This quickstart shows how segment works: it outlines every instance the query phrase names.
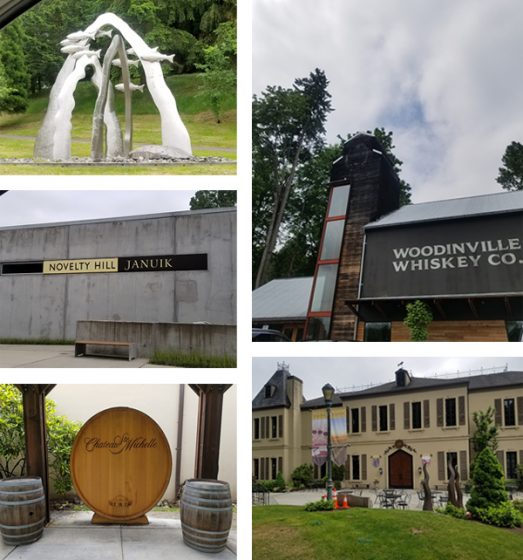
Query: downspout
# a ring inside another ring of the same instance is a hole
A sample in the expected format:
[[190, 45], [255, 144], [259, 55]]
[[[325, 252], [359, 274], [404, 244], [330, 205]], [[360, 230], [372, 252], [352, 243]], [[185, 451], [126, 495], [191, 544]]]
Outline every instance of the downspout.
[[183, 429], [184, 403], [185, 386], [181, 383], [179, 387], [178, 406], [178, 416], [177, 431], [176, 450], [175, 473], [175, 498], [177, 499], [179, 494], [180, 488], [181, 467], [182, 451]]

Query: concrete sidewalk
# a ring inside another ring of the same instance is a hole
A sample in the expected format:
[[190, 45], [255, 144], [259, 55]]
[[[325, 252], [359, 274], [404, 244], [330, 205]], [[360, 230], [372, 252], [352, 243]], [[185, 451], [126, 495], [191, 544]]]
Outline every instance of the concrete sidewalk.
[[236, 558], [236, 529], [233, 523], [226, 550], [216, 554], [203, 553], [186, 546], [183, 542], [179, 513], [149, 512], [150, 525], [145, 526], [133, 526], [113, 525], [107, 526], [91, 525], [90, 520], [93, 512], [66, 512], [52, 515], [52, 519], [44, 531], [43, 537], [37, 542], [27, 545], [13, 547], [0, 543], [0, 560], [155, 560], [163, 558], [177, 558], [185, 560], [195, 560], [202, 559], [231, 560]]
[[169, 367], [149, 364], [147, 359], [139, 358], [129, 361], [123, 358], [113, 358], [89, 356], [74, 357], [74, 346], [62, 345], [27, 345], [5, 344], [0, 346], [0, 367], [19, 368], [145, 368]]

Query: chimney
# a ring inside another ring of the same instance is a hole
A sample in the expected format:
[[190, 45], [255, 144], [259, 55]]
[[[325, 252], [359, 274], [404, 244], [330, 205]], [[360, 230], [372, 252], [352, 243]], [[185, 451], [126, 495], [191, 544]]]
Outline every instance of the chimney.
[[395, 373], [396, 379], [396, 383], [397, 387], [404, 387], [410, 384], [411, 380], [411, 378], [408, 372], [408, 371], [403, 368], [399, 368]]

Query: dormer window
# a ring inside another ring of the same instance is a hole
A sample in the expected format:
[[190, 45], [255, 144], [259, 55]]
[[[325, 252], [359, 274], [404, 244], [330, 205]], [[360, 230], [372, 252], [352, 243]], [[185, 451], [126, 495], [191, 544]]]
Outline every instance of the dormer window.
[[276, 389], [276, 387], [275, 386], [271, 384], [267, 384], [264, 388], [265, 394], [265, 398], [270, 398], [274, 396]]

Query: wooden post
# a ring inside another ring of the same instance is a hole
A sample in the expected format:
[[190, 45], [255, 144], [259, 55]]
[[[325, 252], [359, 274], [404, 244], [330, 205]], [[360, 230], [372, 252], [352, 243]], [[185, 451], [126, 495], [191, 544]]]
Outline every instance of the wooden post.
[[39, 476], [42, 480], [46, 501], [46, 522], [50, 521], [49, 500], [48, 473], [48, 458], [46, 436], [45, 403], [45, 398], [55, 385], [17, 385], [23, 396], [23, 409], [26, 452], [26, 471], [28, 476]]
[[223, 395], [230, 385], [212, 385], [189, 385], [199, 397], [200, 401], [199, 403], [197, 437], [195, 468], [195, 478], [214, 479], [218, 479], [220, 443]]

